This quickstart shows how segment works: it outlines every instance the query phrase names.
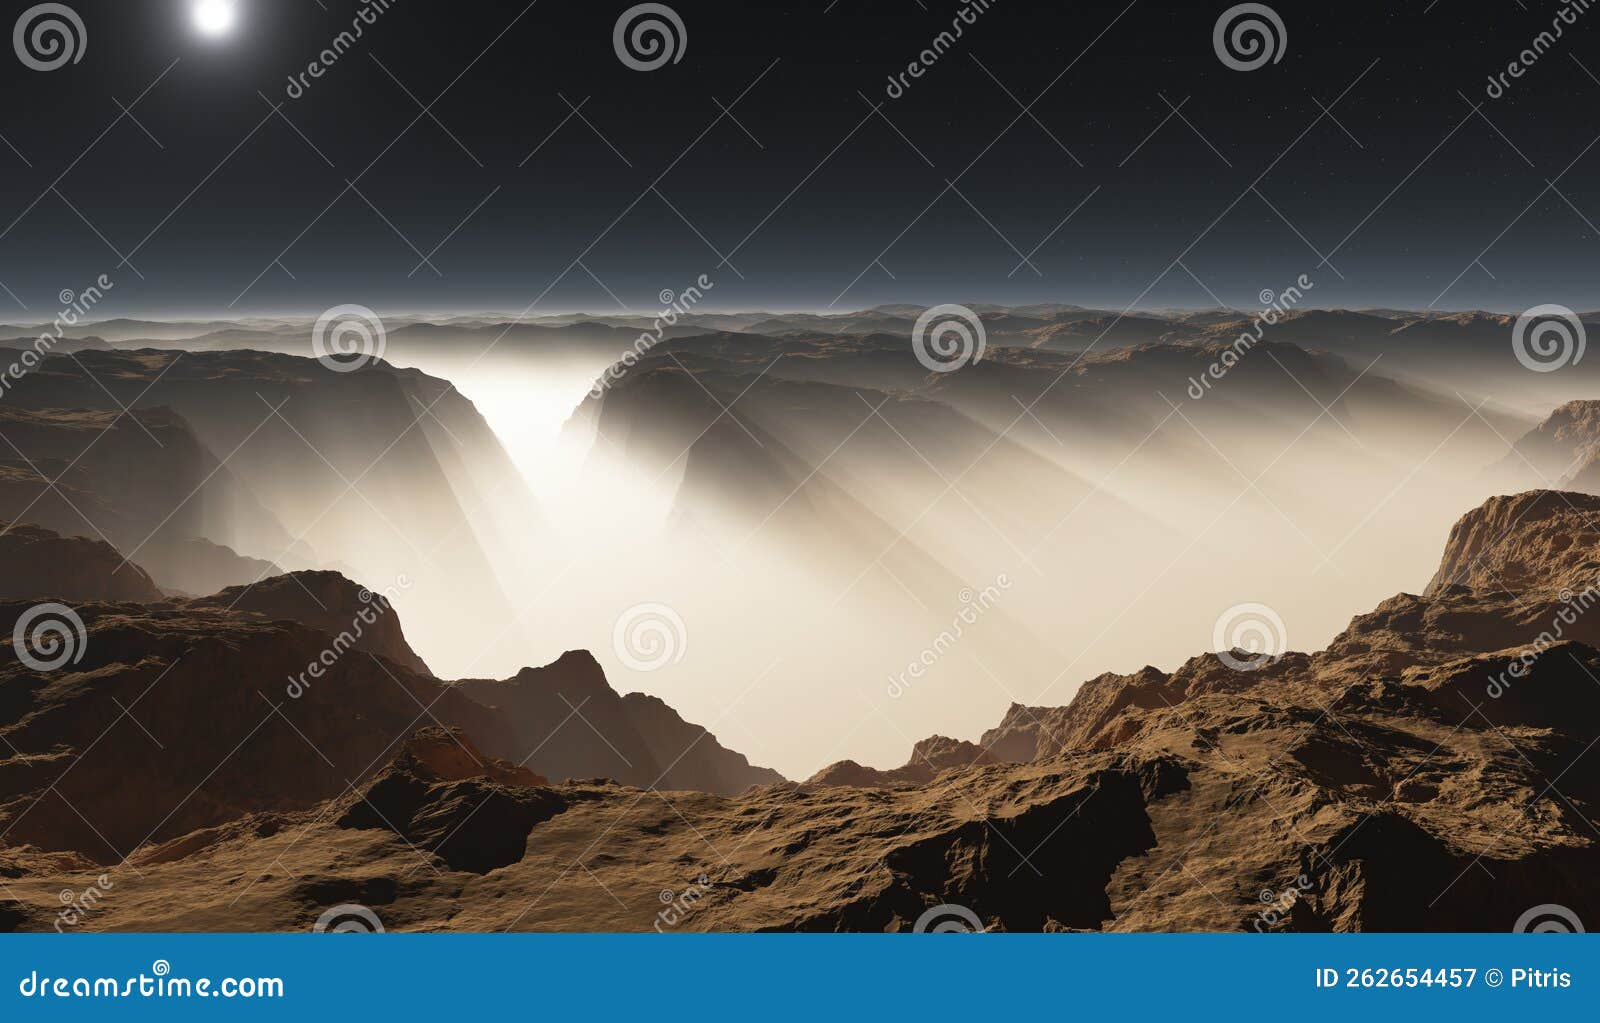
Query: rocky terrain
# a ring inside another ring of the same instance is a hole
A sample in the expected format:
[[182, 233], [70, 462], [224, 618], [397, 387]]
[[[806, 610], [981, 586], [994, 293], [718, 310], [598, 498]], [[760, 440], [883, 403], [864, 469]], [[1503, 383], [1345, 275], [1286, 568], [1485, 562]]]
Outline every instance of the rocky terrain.
[[[296, 352], [299, 328], [207, 324], [204, 338], [145, 348], [140, 323], [121, 324], [18, 382], [0, 420], [0, 617], [0, 929], [59, 927], [61, 892], [98, 887], [107, 895], [69, 925], [103, 930], [301, 930], [337, 903], [368, 905], [391, 930], [909, 930], [928, 909], [955, 903], [995, 930], [1505, 930], [1529, 907], [1554, 902], [1593, 916], [1600, 775], [1589, 757], [1600, 715], [1600, 405], [1571, 400], [1542, 421], [1363, 369], [1322, 349], [1362, 354], [1375, 336], [1405, 339], [1402, 367], [1454, 344], [1481, 361], [1503, 343], [1504, 317], [1299, 312], [1183, 417], [1191, 431], [1160, 431], [1181, 395], [1249, 324], [1226, 313], [1115, 317], [1078, 307], [981, 308], [991, 354], [959, 375], [931, 375], [904, 351], [913, 307], [884, 307], [845, 317], [733, 317], [681, 328], [574, 415], [567, 433], [669, 485], [669, 523], [679, 535], [746, 534], [806, 555], [824, 594], [859, 586], [848, 612], [882, 632], [889, 600], [922, 596], [916, 638], [957, 626], [943, 608], [975, 564], [1002, 560], [1008, 536], [1049, 535], [1062, 508], [1087, 508], [1075, 527], [1128, 563], [1170, 530], [1104, 488], [1106, 469], [1162, 487], [1219, 476], [1208, 434], [1226, 435], [1234, 458], [1282, 458], [1281, 433], [1304, 424], [1307, 397], [1328, 415], [1306, 428], [1322, 475], [1338, 467], [1381, 481], [1386, 458], [1441, 457], [1488, 472], [1505, 489], [1427, 540], [1443, 544], [1433, 576], [1359, 614], [1322, 649], [1241, 665], [1239, 650], [1087, 679], [1061, 704], [1013, 705], [975, 740], [932, 735], [889, 770], [841, 759], [796, 784], [751, 761], [653, 695], [618, 692], [584, 649], [496, 678], [461, 678], [420, 657], [500, 629], [482, 616], [512, 565], [486, 555], [542, 522], [523, 487], [490, 514], [501, 480], [521, 480], [477, 410], [441, 378], [387, 364], [335, 377], [292, 355], [230, 350], [239, 341]], [[614, 347], [638, 325], [576, 321], [514, 332], [516, 357]], [[465, 569], [403, 626], [389, 595], [410, 585], [391, 568], [439, 560]], [[970, 648], [992, 663], [1039, 644], [1035, 625], [989, 608]], [[503, 324], [411, 324], [395, 329], [397, 350], [420, 354], [464, 331], [488, 345]], [[1142, 450], [1149, 461], [1114, 465], [1057, 434]], [[1053, 578], [1086, 574], [1064, 551], [1034, 552]], [[762, 614], [796, 596], [785, 591], [746, 598]], [[848, 578], [875, 559], [892, 580]], [[1029, 481], [1029, 501], [1003, 500], [1016, 479]], [[959, 503], [937, 499], [971, 474]], [[1312, 473], [1305, 500], [1327, 505]]]
[[352, 630], [366, 609], [372, 621], [363, 624], [350, 648], [382, 656], [416, 674], [430, 677], [432, 673], [407, 642], [397, 615], [392, 613], [386, 597], [355, 585], [335, 571], [304, 571], [286, 575], [274, 574], [250, 585], [226, 587], [213, 595], [188, 602], [190, 606], [252, 612], [269, 618], [300, 622], [333, 637]]
[[941, 771], [1000, 763], [987, 746], [941, 736], [933, 736], [915, 744], [910, 759], [901, 767], [886, 771], [864, 766], [852, 760], [843, 760], [827, 766], [805, 782], [806, 786], [823, 786], [877, 788], [924, 785], [933, 780]]
[[16, 599], [44, 593], [68, 601], [158, 601], [164, 596], [144, 570], [134, 564], [123, 565], [123, 558], [111, 544], [78, 536], [65, 536], [32, 524], [0, 522], [0, 599]]
[[[0, 517], [33, 520], [57, 531], [103, 538], [146, 568], [166, 589], [202, 595], [221, 585], [246, 585], [261, 579], [263, 564], [289, 569], [341, 566], [385, 589], [402, 573], [417, 582], [409, 597], [431, 612], [414, 627], [438, 636], [468, 630], [507, 608], [498, 574], [511, 566], [491, 563], [484, 548], [514, 552], [520, 532], [539, 523], [537, 506], [493, 431], [449, 381], [379, 362], [358, 373], [329, 373], [313, 359], [251, 350], [183, 351], [136, 348], [47, 358], [8, 389], [0, 418], [0, 457]], [[198, 537], [240, 556], [235, 562], [209, 547], [200, 558], [188, 541]], [[427, 570], [448, 563], [450, 573]]]
[[[46, 677], [10, 666], [0, 681], [5, 697], [0, 919], [13, 928], [51, 928], [61, 892], [107, 878], [115, 885], [78, 926], [96, 929], [304, 929], [329, 905], [361, 902], [393, 929], [906, 930], [929, 906], [967, 906], [991, 928], [1011, 930], [1505, 930], [1530, 906], [1553, 902], [1592, 916], [1600, 774], [1587, 757], [1600, 708], [1600, 615], [1592, 619], [1600, 498], [1536, 491], [1493, 500], [1465, 515], [1445, 541], [1438, 578], [1420, 594], [1399, 594], [1357, 618], [1325, 651], [1289, 654], [1245, 672], [1208, 653], [1173, 671], [1093, 678], [1065, 708], [1014, 707], [977, 745], [936, 737], [918, 745], [908, 766], [887, 772], [839, 763], [798, 787], [744, 771], [749, 790], [730, 793], [729, 757], [698, 769], [724, 791], [686, 791], [616, 769], [606, 756], [675, 771], [664, 752], [695, 729], [606, 697], [593, 659], [577, 652], [508, 680], [440, 686], [382, 655], [351, 656], [297, 701], [244, 680], [283, 676], [329, 637], [309, 626], [201, 602], [85, 605], [89, 652], [76, 670]], [[562, 782], [527, 752], [531, 742], [560, 743], [598, 776]], [[571, 706], [582, 706], [590, 727], [562, 728]]]

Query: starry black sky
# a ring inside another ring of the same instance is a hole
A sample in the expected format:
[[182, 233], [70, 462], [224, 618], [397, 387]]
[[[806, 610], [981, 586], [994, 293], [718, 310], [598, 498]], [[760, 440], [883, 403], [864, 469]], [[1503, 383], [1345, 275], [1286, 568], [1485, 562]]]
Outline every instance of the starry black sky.
[[642, 73], [619, 61], [611, 36], [627, 2], [392, 2], [324, 75], [291, 99], [287, 83], [349, 26], [361, 4], [340, 0], [241, 0], [233, 34], [205, 40], [190, 25], [191, 0], [75, 0], [87, 37], [80, 61], [42, 73], [5, 54], [0, 122], [0, 320], [32, 323], [54, 315], [58, 294], [107, 273], [117, 282], [104, 315], [191, 316], [313, 312], [343, 301], [400, 311], [640, 312], [707, 273], [720, 308], [849, 309], [885, 302], [1067, 302], [1103, 306], [1255, 306], [1257, 294], [1310, 275], [1317, 305], [1516, 309], [1543, 302], [1600, 307], [1600, 144], [1600, 10], [1583, 15], [1498, 99], [1485, 86], [1551, 22], [1555, 5], [1414, 0], [1348, 4], [1272, 3], [1287, 30], [1281, 60], [1244, 73], [1224, 67], [1213, 48], [1213, 27], [1229, 3], [994, 1], [902, 96], [886, 95], [887, 79], [928, 47], [961, 5], [930, 0], [849, 0], [748, 4], [673, 0], [687, 37], [679, 61]]

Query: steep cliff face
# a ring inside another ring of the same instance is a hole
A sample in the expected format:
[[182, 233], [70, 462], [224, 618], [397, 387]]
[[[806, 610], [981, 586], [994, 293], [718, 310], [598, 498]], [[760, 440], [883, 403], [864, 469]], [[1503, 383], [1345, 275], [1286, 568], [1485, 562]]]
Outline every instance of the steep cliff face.
[[1512, 451], [1490, 469], [1491, 479], [1511, 491], [1531, 487], [1559, 487], [1566, 490], [1596, 493], [1591, 485], [1582, 485], [1579, 481], [1596, 482], [1596, 460], [1600, 455], [1600, 401], [1578, 400], [1561, 404], [1543, 420], [1518, 438]]
[[1426, 590], [1430, 596], [1451, 585], [1463, 585], [1476, 590], [1508, 590], [1523, 594], [1586, 590], [1600, 582], [1600, 497], [1563, 491], [1539, 490], [1509, 496], [1495, 497], [1462, 517], [1451, 530], [1439, 569]]
[[143, 408], [127, 413], [78, 408], [18, 408], [9, 400], [0, 411], [0, 431], [14, 446], [0, 447], [0, 517], [34, 523], [62, 534], [90, 537], [105, 541], [149, 570], [158, 582], [175, 591], [201, 593], [259, 578], [262, 563], [238, 556], [228, 545], [251, 544], [281, 552], [291, 544], [291, 537], [227, 466], [220, 464], [186, 420], [167, 407]]
[[[112, 430], [129, 444], [104, 455], [124, 489], [105, 501], [127, 517], [174, 516], [162, 530], [176, 542], [199, 536], [243, 554], [291, 569], [347, 565], [355, 575], [387, 585], [402, 573], [417, 582], [408, 599], [429, 611], [413, 628], [441, 652], [456, 650], [449, 638], [486, 626], [509, 629], [513, 620], [500, 573], [518, 571], [514, 556], [541, 517], [531, 495], [477, 409], [447, 381], [377, 361], [354, 373], [334, 373], [310, 358], [253, 351], [184, 351], [141, 349], [48, 358], [7, 392], [7, 406], [35, 416], [65, 408], [84, 421], [79, 442], [62, 445], [63, 466], [101, 432], [102, 422], [122, 414], [118, 402], [133, 408]], [[183, 561], [145, 555], [160, 539], [141, 534], [116, 544], [179, 590], [202, 594], [207, 588], [176, 576]], [[152, 481], [137, 471], [148, 462], [193, 461], [193, 483]], [[139, 426], [162, 438], [161, 423], [185, 424], [186, 440], [157, 447]], [[247, 493], [270, 521], [243, 514], [235, 497]], [[88, 451], [87, 462], [115, 439], [109, 434]], [[242, 572], [229, 583], [249, 583], [259, 574]], [[185, 499], [209, 475], [207, 485]]]

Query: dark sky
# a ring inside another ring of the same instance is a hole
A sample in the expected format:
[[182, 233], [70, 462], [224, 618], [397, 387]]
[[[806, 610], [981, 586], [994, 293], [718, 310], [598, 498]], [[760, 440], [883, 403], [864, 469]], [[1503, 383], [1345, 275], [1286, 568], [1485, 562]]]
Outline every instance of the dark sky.
[[608, 311], [657, 309], [657, 295], [709, 274], [722, 308], [857, 308], [881, 302], [1063, 301], [1106, 306], [1209, 306], [1209, 290], [1241, 308], [1309, 273], [1316, 305], [1519, 309], [1541, 302], [1600, 307], [1600, 240], [1584, 219], [1599, 221], [1600, 111], [1600, 10], [1585, 15], [1499, 100], [1485, 97], [1486, 82], [1550, 23], [1552, 5], [1415, 0], [1374, 3], [1273, 3], [1288, 31], [1281, 61], [1244, 73], [1222, 66], [1211, 33], [1227, 2], [995, 2], [901, 98], [886, 97], [887, 78], [929, 45], [960, 5], [927, 0], [816, 0], [808, 4], [672, 2], [688, 34], [681, 61], [647, 73], [626, 68], [613, 50], [612, 28], [629, 3], [564, 0], [486, 3], [397, 0], [300, 99], [286, 97], [286, 83], [349, 25], [359, 4], [335, 0], [237, 0], [240, 23], [227, 39], [202, 40], [189, 24], [193, 0], [74, 0], [88, 37], [80, 62], [42, 73], [5, 54], [0, 159], [0, 269], [2, 320], [47, 320], [62, 289], [80, 290], [103, 271], [117, 282], [106, 315], [309, 313], [350, 301], [388, 312], [469, 310]]

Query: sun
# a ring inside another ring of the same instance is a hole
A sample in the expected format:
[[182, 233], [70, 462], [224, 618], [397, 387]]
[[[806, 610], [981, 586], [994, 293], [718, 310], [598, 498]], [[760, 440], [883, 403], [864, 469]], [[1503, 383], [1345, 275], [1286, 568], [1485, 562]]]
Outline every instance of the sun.
[[214, 38], [226, 35], [231, 31], [237, 19], [237, 10], [234, 0], [194, 0], [191, 10], [194, 26], [203, 35]]

